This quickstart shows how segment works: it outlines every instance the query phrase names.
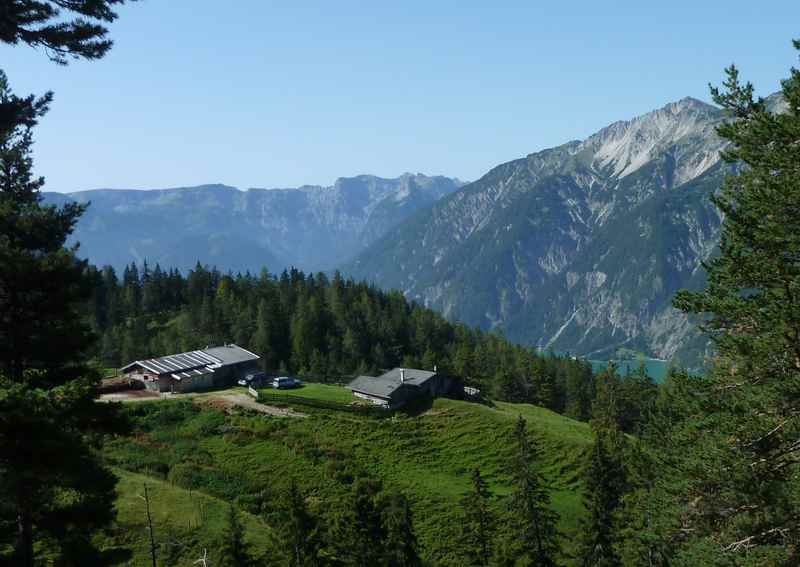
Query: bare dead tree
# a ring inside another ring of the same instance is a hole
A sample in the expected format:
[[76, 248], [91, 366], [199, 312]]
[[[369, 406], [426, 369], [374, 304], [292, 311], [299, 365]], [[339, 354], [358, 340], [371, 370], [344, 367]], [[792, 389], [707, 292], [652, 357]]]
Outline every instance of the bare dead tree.
[[150, 547], [152, 563], [152, 567], [157, 567], [156, 550], [157, 547], [155, 542], [153, 525], [151, 516], [149, 496], [147, 484], [144, 482], [144, 496], [139, 496], [145, 501], [148, 526], [150, 541]]
[[203, 556], [194, 562], [193, 564], [199, 564], [203, 567], [208, 567], [207, 554], [207, 550], [205, 547], [203, 550]]

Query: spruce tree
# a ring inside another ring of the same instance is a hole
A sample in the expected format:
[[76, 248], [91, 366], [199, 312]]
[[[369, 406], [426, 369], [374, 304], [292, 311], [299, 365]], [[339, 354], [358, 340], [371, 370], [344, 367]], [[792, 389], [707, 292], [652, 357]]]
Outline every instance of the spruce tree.
[[222, 537], [221, 545], [219, 546], [220, 558], [220, 565], [227, 567], [249, 567], [255, 564], [254, 558], [252, 557], [249, 544], [245, 540], [245, 534], [244, 527], [241, 522], [240, 516], [235, 506], [230, 504], [228, 510], [227, 522]]
[[320, 564], [319, 553], [321, 546], [320, 527], [318, 521], [308, 509], [305, 499], [297, 487], [296, 483], [292, 481], [285, 506], [287, 516], [282, 527], [283, 550], [287, 558], [287, 564], [291, 567], [311, 567]]
[[422, 565], [417, 550], [417, 540], [414, 532], [411, 508], [409, 502], [403, 494], [395, 490], [382, 500], [382, 523], [384, 538], [382, 545], [384, 558], [381, 564], [387, 567], [418, 567]]
[[486, 482], [481, 475], [479, 469], [475, 468], [472, 473], [472, 490], [464, 495], [461, 502], [464, 517], [461, 530], [460, 546], [467, 565], [478, 566], [488, 566], [492, 555], [492, 542], [496, 525], [496, 517], [490, 506], [491, 493]]
[[503, 401], [518, 402], [526, 402], [527, 394], [526, 384], [515, 374], [503, 368], [499, 368], [494, 375], [494, 382], [493, 393], [495, 397]]
[[350, 497], [341, 502], [338, 512], [333, 522], [332, 543], [334, 554], [339, 564], [357, 567], [370, 567], [380, 564], [383, 559], [383, 549], [384, 531], [379, 503], [380, 483], [369, 479], [358, 479], [353, 485]]
[[559, 551], [557, 528], [558, 515], [551, 509], [547, 483], [537, 469], [540, 451], [535, 439], [529, 436], [524, 419], [520, 416], [515, 424], [512, 437], [516, 446], [512, 472], [512, 491], [509, 502], [512, 549], [504, 551], [514, 557], [514, 564], [544, 567], [557, 565], [557, 558]]
[[530, 377], [532, 388], [531, 402], [540, 406], [552, 409], [554, 405], [555, 397], [555, 389], [553, 372], [554, 370], [553, 366], [547, 364], [547, 360], [543, 357], [535, 356], [531, 365], [530, 373]]
[[624, 457], [624, 436], [618, 427], [619, 413], [617, 396], [618, 392], [614, 366], [598, 375], [597, 396], [594, 404], [592, 426], [594, 441], [588, 464], [584, 474], [584, 505], [589, 515], [583, 521], [580, 555], [580, 564], [584, 567], [615, 567], [622, 564], [616, 550], [617, 536], [616, 516], [621, 505], [622, 498], [627, 487]]
[[649, 376], [646, 371], [644, 364], [640, 364], [638, 368], [627, 373], [621, 380], [619, 386], [618, 423], [621, 430], [628, 433], [638, 434], [642, 432], [651, 413], [658, 393], [658, 387]]
[[[700, 422], [697, 417], [703, 414], [710, 385], [709, 379], [673, 369], [668, 373], [660, 388], [652, 413], [638, 439], [629, 440], [626, 473], [628, 490], [623, 497], [622, 510], [618, 516], [618, 549], [623, 565], [651, 565], [655, 567], [666, 567], [675, 564], [679, 549], [693, 547], [692, 531], [686, 531], [687, 512], [693, 509], [693, 503], [687, 503], [682, 493], [687, 485], [689, 468], [696, 465], [705, 466], [716, 458], [717, 440], [709, 440], [713, 432], [698, 426]], [[694, 563], [713, 565], [723, 554], [705, 554]]]

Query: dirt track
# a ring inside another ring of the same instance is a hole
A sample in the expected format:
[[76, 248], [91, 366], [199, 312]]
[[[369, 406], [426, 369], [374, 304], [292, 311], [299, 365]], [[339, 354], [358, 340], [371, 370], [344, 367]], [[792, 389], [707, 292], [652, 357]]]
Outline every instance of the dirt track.
[[155, 401], [167, 398], [161, 394], [148, 390], [125, 390], [117, 392], [104, 394], [99, 395], [98, 400], [104, 402], [121, 402], [144, 401]]
[[218, 395], [210, 395], [206, 397], [196, 399], [194, 403], [219, 407], [221, 401], [224, 406], [231, 407], [236, 406], [275, 416], [284, 417], [308, 417], [307, 414], [294, 411], [288, 408], [282, 408], [266, 405], [259, 403], [246, 394], [230, 393]]
[[240, 407], [266, 414], [281, 417], [307, 417], [307, 414], [295, 411], [288, 408], [282, 408], [261, 404], [248, 395], [239, 391], [233, 389], [214, 392], [179, 394], [162, 394], [146, 390], [130, 390], [100, 395], [99, 402], [134, 402], [155, 401], [169, 399], [191, 399], [196, 404], [225, 410]]

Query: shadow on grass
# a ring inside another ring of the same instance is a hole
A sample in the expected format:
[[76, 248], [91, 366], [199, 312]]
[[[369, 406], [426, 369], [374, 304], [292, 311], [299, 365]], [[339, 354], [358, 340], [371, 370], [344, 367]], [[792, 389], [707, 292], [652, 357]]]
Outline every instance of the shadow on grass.
[[486, 397], [481, 396], [479, 397], [465, 399], [465, 401], [475, 403], [486, 406], [490, 408], [496, 408], [494, 401]]
[[433, 402], [433, 397], [421, 397], [410, 401], [394, 412], [405, 415], [409, 417], [416, 417], [431, 409]]

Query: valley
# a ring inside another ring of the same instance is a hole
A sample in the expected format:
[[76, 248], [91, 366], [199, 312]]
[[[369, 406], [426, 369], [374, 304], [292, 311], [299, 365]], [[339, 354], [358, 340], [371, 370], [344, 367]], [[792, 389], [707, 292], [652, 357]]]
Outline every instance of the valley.
[[[391, 180], [367, 175], [340, 179], [331, 187], [241, 191], [221, 185], [150, 191], [99, 190], [65, 194], [46, 193], [45, 202], [92, 202], [71, 240], [81, 243], [80, 253], [98, 265], [110, 264], [120, 271], [133, 262], [188, 270], [200, 263], [226, 271], [258, 273], [264, 266], [276, 273], [292, 266], [312, 271], [340, 269], [344, 275], [366, 280], [385, 289], [400, 289], [407, 298], [440, 311], [451, 320], [503, 332], [514, 341], [598, 360], [609, 360], [620, 347], [700, 369], [709, 353], [707, 343], [694, 329], [694, 324], [671, 306], [671, 297], [679, 288], [698, 289], [706, 282], [702, 263], [716, 254], [722, 218], [710, 200], [731, 168], [718, 159], [724, 143], [714, 132], [725, 116], [719, 108], [696, 99], [686, 98], [630, 120], [618, 121], [582, 141], [575, 141], [497, 166], [475, 182], [465, 184], [453, 178], [406, 174]], [[766, 100], [772, 111], [786, 108], [778, 94]]]
[[276, 273], [292, 266], [311, 271], [330, 270], [347, 262], [372, 242], [420, 208], [425, 207], [464, 184], [457, 179], [419, 174], [405, 174], [392, 180], [366, 175], [339, 179], [330, 187], [310, 186], [288, 189], [250, 189], [243, 191], [221, 184], [169, 189], [134, 190], [100, 189], [67, 193], [44, 193], [44, 203], [60, 204], [68, 202], [91, 203], [70, 240], [81, 244], [79, 254], [98, 266], [111, 265], [119, 272], [131, 263], [180, 269], [183, 273], [199, 264], [215, 266], [224, 271], [257, 273], [264, 267]]

